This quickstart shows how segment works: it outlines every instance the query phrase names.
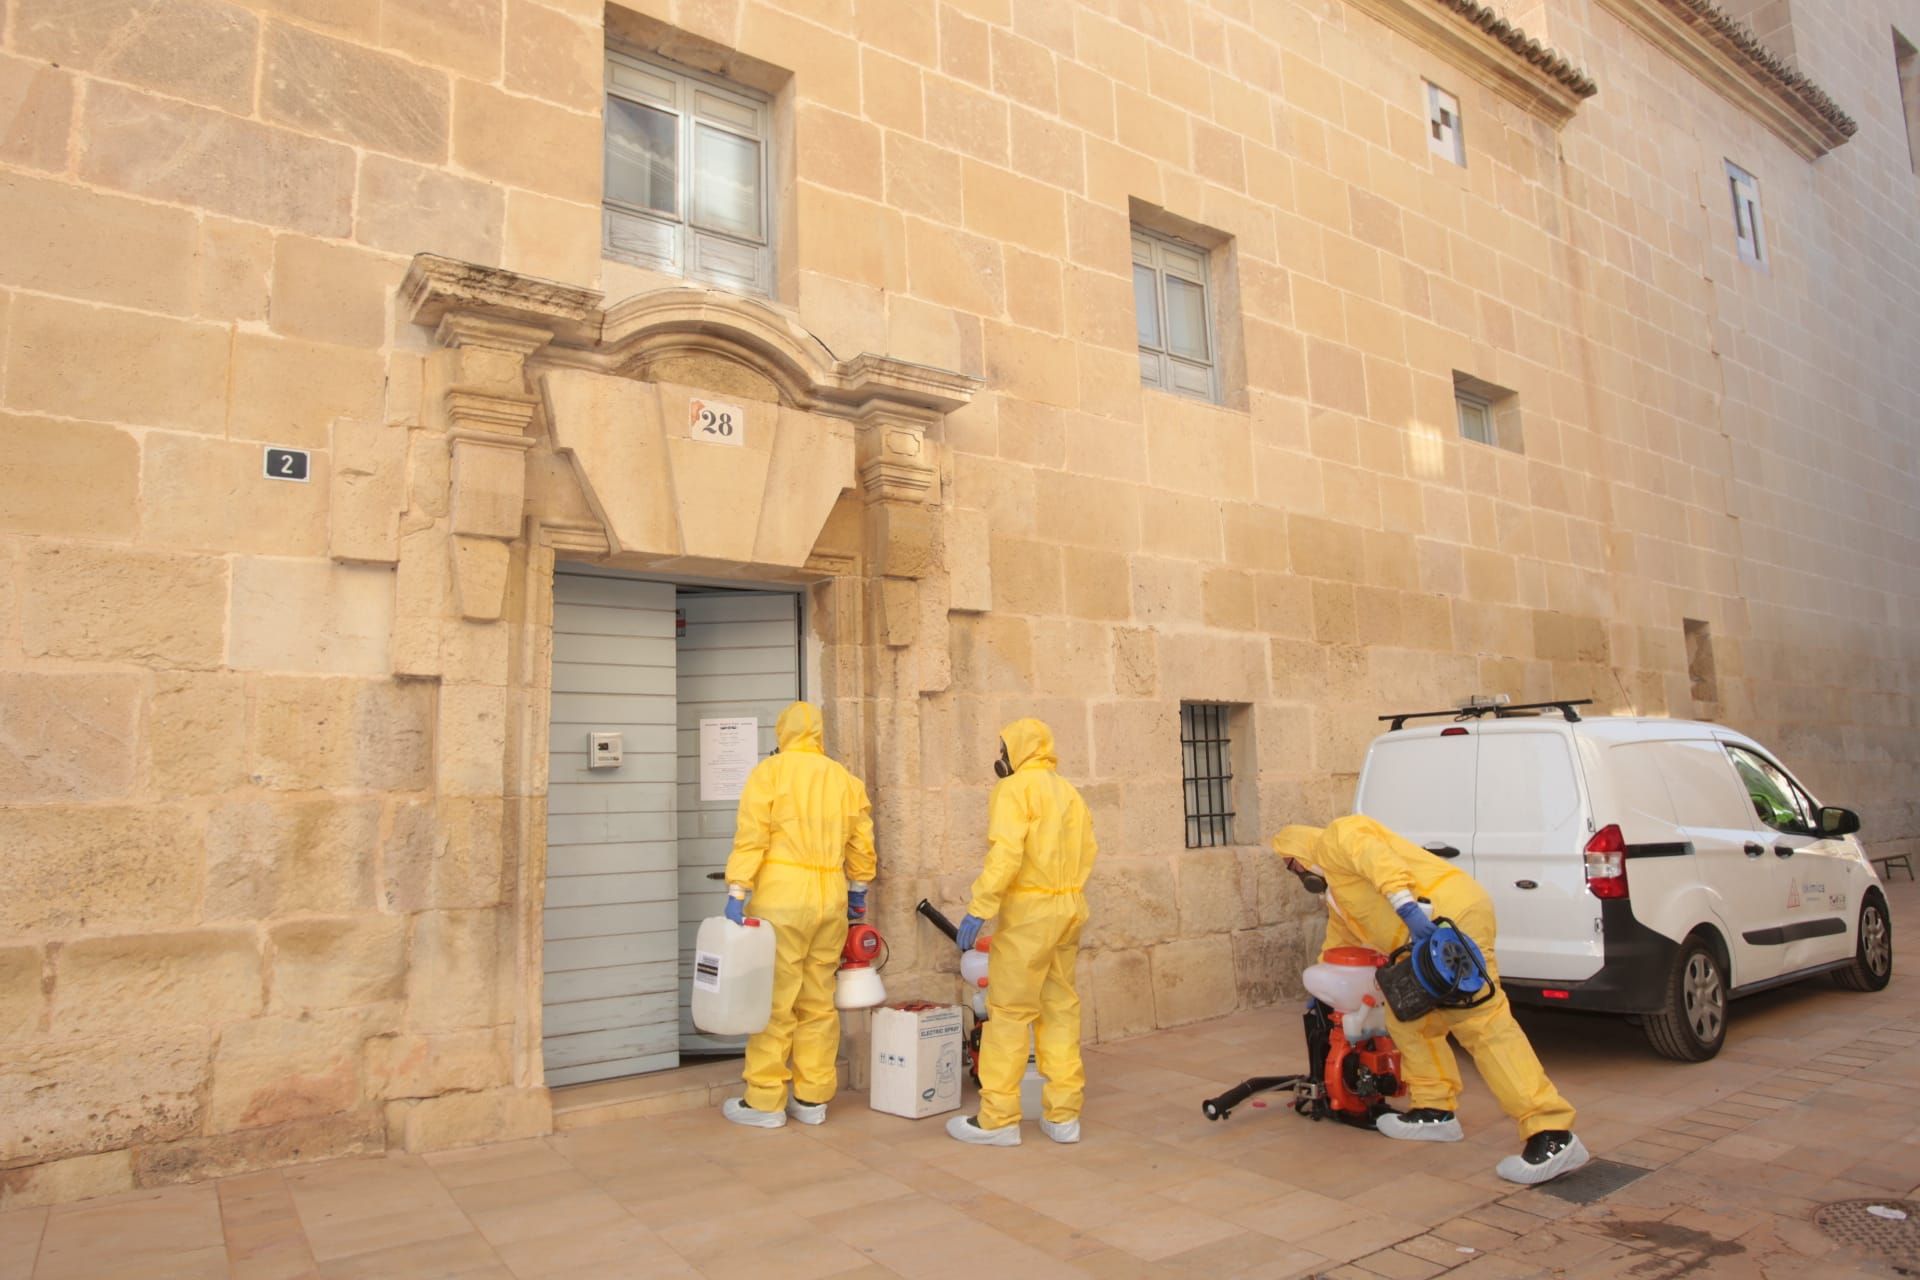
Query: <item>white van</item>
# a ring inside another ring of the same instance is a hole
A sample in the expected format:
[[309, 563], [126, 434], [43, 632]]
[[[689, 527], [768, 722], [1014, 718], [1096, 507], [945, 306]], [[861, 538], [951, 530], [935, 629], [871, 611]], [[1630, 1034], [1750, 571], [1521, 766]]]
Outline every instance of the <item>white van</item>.
[[[1359, 779], [1355, 808], [1442, 857], [1453, 858], [1493, 897], [1498, 922], [1497, 961], [1503, 986], [1515, 1002], [1632, 1015], [1662, 1055], [1693, 1062], [1713, 1057], [1725, 1038], [1728, 999], [1826, 972], [1854, 991], [1886, 987], [1893, 967], [1886, 895], [1857, 838], [1858, 818], [1850, 810], [1820, 805], [1765, 748], [1743, 735], [1715, 724], [1650, 718], [1581, 717], [1577, 702], [1514, 706], [1481, 699], [1464, 709], [1381, 718], [1393, 726], [1371, 744]], [[1453, 723], [1409, 728], [1408, 721], [1442, 716]]]

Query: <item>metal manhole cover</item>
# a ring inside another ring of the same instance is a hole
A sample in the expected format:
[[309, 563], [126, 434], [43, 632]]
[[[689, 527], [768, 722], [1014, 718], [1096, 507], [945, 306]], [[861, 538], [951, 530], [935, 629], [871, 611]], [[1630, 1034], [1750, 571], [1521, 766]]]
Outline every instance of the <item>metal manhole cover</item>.
[[[1910, 1201], [1893, 1199], [1855, 1199], [1830, 1203], [1814, 1210], [1814, 1223], [1826, 1234], [1839, 1242], [1877, 1254], [1904, 1271], [1920, 1272], [1920, 1205]], [[1902, 1217], [1891, 1217], [1888, 1212], [1906, 1215]]]

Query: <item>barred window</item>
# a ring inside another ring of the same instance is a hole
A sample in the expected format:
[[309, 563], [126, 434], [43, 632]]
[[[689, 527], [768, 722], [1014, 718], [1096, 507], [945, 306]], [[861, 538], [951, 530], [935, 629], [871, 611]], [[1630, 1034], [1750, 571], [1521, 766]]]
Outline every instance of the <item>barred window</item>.
[[1181, 705], [1181, 737], [1187, 848], [1200, 848], [1233, 844], [1233, 755], [1231, 737], [1231, 705], [1216, 703], [1193, 702]]

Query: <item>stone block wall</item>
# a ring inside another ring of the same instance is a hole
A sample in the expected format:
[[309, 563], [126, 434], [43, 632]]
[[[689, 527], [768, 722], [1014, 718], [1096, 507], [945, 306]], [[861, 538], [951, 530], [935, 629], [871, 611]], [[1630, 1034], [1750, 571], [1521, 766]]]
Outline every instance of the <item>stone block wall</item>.
[[[1652, 47], [1598, 0], [1536, 0], [1509, 8], [1603, 86], [1558, 127], [1349, 2], [1032, 3], [1022, 0], [141, 0], [125, 6], [22, 0], [0, 8], [0, 1204], [64, 1198], [316, 1156], [539, 1133], [549, 1122], [524, 1004], [540, 970], [524, 875], [546, 822], [537, 742], [546, 642], [525, 597], [527, 512], [593, 514], [541, 425], [509, 335], [464, 345], [412, 324], [395, 288], [422, 251], [622, 297], [673, 282], [600, 258], [601, 55], [610, 40], [643, 43], [767, 88], [780, 123], [776, 305], [841, 359], [869, 352], [981, 377], [982, 391], [934, 432], [933, 519], [875, 531], [837, 511], [827, 534], [845, 568], [810, 591], [832, 741], [874, 780], [885, 876], [875, 898], [903, 994], [950, 994], [950, 958], [909, 916], [921, 895], [955, 908], [980, 860], [996, 730], [1018, 715], [1045, 717], [1094, 808], [1103, 851], [1083, 972], [1090, 1035], [1109, 1039], [1288, 998], [1319, 927], [1260, 844], [1278, 824], [1343, 812], [1376, 715], [1482, 692], [1595, 699], [1607, 710], [1720, 718], [1772, 742], [1824, 799], [1860, 808], [1870, 844], [1892, 853], [1920, 842], [1914, 690], [1920, 655], [1914, 190], [1887, 31], [1920, 32], [1920, 0], [1791, 6], [1795, 61], [1861, 122], [1855, 137], [1814, 163]], [[1204, 229], [1227, 255], [1237, 358], [1217, 406], [1140, 389], [1127, 235], [1133, 220]], [[1184, 848], [1178, 706], [1195, 699], [1244, 705], [1234, 846]], [[532, 421], [525, 473], [496, 451], [451, 457], [444, 405], [449, 386], [483, 387]], [[1463, 442], [1453, 419], [1456, 370], [1517, 393], [1520, 452]], [[1763, 271], [1735, 256], [1724, 163], [1758, 177], [1773, 256]], [[1459, 170], [1427, 151], [1423, 78], [1459, 96], [1469, 163]], [[1715, 696], [1695, 697], [1682, 619], [1711, 627]], [[309, 483], [263, 480], [266, 444], [312, 450]]]

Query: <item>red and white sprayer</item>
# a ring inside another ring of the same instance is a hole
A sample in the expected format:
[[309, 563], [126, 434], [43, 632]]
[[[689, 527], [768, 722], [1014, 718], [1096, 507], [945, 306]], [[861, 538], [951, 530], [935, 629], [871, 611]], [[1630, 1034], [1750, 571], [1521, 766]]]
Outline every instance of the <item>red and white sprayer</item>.
[[887, 948], [884, 939], [874, 926], [864, 923], [850, 924], [842, 955], [842, 963], [836, 974], [835, 1007], [842, 1010], [856, 1010], [876, 1007], [885, 1001], [887, 992], [877, 969]]

